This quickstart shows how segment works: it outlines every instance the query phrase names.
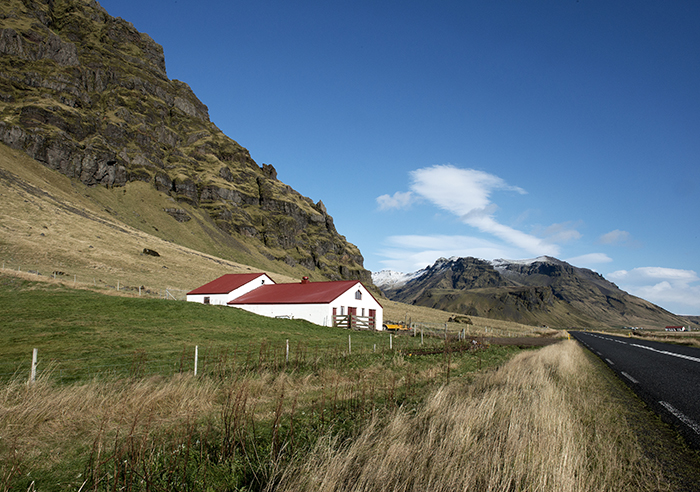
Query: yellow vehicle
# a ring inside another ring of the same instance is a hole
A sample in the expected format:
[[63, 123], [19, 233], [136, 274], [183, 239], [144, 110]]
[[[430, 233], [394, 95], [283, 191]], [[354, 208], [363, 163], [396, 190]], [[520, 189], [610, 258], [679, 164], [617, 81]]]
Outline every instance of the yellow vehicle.
[[410, 326], [403, 322], [396, 323], [389, 321], [388, 321], [382, 325], [385, 330], [392, 331], [406, 331], [410, 330]]

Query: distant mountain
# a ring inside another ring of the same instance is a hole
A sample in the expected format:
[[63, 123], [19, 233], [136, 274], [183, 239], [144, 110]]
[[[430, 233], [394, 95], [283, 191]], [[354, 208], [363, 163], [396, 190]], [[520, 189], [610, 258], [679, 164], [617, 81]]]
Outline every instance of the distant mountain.
[[[186, 83], [167, 78], [163, 48], [127, 21], [110, 16], [95, 0], [3, 0], [0, 4], [0, 143], [21, 151], [46, 166], [72, 179], [76, 186], [103, 187], [110, 191], [97, 197], [102, 207], [133, 227], [184, 246], [205, 248], [206, 253], [243, 262], [275, 262], [288, 273], [333, 279], [359, 279], [371, 284], [370, 272], [364, 268], [360, 250], [338, 233], [322, 201], [314, 202], [278, 180], [275, 168], [269, 164], [257, 165], [246, 149], [224, 134], [210, 121], [208, 110]], [[162, 231], [189, 222], [188, 229], [169, 236]], [[143, 203], [162, 203], [166, 198], [171, 204], [143, 211]]]
[[373, 274], [374, 283], [391, 300], [471, 315], [556, 327], [633, 326], [659, 327], [688, 324], [688, 320], [673, 314], [649, 302], [625, 292], [599, 274], [589, 269], [575, 267], [555, 258], [545, 256], [534, 259], [515, 261], [501, 260], [487, 261], [474, 258], [440, 258], [435, 264], [412, 274], [402, 274], [386, 271]]

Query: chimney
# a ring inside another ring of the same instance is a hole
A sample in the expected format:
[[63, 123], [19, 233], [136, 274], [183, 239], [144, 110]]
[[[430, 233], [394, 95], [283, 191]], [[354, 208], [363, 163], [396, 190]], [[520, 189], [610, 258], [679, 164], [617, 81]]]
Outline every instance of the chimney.
[[305, 275], [302, 279], [301, 284], [308, 284], [309, 282], [309, 278], [306, 276]]

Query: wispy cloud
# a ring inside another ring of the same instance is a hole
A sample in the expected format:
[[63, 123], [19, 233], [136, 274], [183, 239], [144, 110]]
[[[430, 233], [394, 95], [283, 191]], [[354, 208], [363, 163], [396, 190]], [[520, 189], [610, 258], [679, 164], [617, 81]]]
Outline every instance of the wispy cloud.
[[700, 311], [700, 278], [695, 271], [660, 267], [641, 267], [630, 270], [620, 270], [607, 275], [607, 278], [615, 282], [622, 288], [635, 295], [660, 305], [669, 306], [678, 314], [686, 314]]
[[501, 258], [514, 258], [517, 253], [501, 244], [477, 237], [460, 235], [398, 235], [385, 238], [383, 249], [378, 254], [386, 259], [381, 261], [383, 268], [404, 272], [414, 272], [434, 263], [437, 258], [444, 257], [464, 257], [469, 256], [486, 259]]
[[451, 212], [458, 216], [464, 216], [475, 210], [484, 210], [491, 204], [490, 197], [493, 191], [500, 190], [514, 191], [522, 194], [527, 194], [522, 188], [508, 185], [505, 181], [498, 177], [485, 172], [472, 169], [463, 169], [450, 165], [436, 165], [431, 167], [415, 170], [410, 173], [412, 191], [422, 196], [444, 210]]
[[526, 191], [519, 187], [510, 185], [501, 178], [485, 172], [472, 169], [463, 169], [450, 165], [438, 165], [416, 170], [411, 172], [411, 190], [440, 208], [458, 216], [462, 222], [486, 233], [493, 235], [506, 242], [524, 250], [530, 254], [537, 255], [546, 254], [555, 256], [559, 254], [559, 247], [550, 242], [500, 223], [494, 217], [497, 207], [490, 198], [494, 191], [511, 191], [526, 195]]
[[392, 195], [385, 194], [375, 198], [379, 206], [379, 210], [404, 209], [409, 207], [412, 203], [413, 195], [411, 192], [397, 192]]
[[586, 268], [595, 269], [595, 265], [609, 263], [614, 260], [604, 253], [591, 253], [589, 254], [582, 255], [575, 257], [566, 259], [567, 262], [573, 265]]
[[630, 236], [629, 232], [616, 229], [600, 236], [599, 241], [602, 244], [618, 244], [623, 243], [629, 240]]
[[629, 248], [638, 248], [642, 247], [642, 243], [636, 239], [627, 231], [616, 229], [600, 236], [597, 243], [612, 246], [623, 246]]
[[566, 223], [553, 224], [545, 229], [542, 235], [550, 241], [557, 243], [568, 243], [579, 239], [583, 236], [573, 226], [572, 222], [564, 222]]
[[658, 267], [640, 267], [629, 270], [620, 270], [612, 273], [608, 276], [615, 279], [637, 285], [642, 284], [646, 284], [653, 281], [666, 281], [678, 286], [683, 287], [693, 282], [700, 281], [700, 278], [695, 271], [691, 270], [677, 269]]

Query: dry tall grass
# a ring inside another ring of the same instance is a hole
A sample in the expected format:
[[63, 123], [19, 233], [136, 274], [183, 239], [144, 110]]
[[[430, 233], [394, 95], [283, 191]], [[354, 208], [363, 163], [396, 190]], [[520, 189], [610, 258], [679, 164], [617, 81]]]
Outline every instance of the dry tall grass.
[[[0, 386], [0, 491], [14, 490], [22, 476], [36, 477], [37, 484], [63, 482], [55, 490], [109, 490], [122, 487], [139, 490], [144, 477], [174, 466], [173, 474], [179, 485], [165, 481], [165, 490], [177, 490], [179, 486], [207, 474], [220, 463], [245, 461], [260, 477], [255, 479], [261, 487], [281, 459], [280, 451], [285, 446], [289, 452], [299, 438], [294, 436], [296, 422], [310, 419], [314, 427], [324, 429], [346, 414], [372, 414], [379, 406], [394, 408], [393, 398], [412, 392], [414, 383], [434, 377], [429, 368], [403, 377], [399, 362], [396, 375], [390, 375], [379, 366], [345, 371], [323, 368], [316, 373], [256, 372], [229, 378], [195, 378], [189, 375], [135, 379], [98, 380], [64, 386], [54, 384], [49, 370], [32, 385], [20, 378]], [[193, 471], [184, 451], [200, 454], [201, 469]], [[262, 452], [271, 453], [269, 459], [258, 456]], [[242, 473], [230, 467], [229, 474]]]
[[624, 421], [625, 409], [610, 396], [610, 390], [599, 377], [580, 347], [573, 342], [564, 342], [535, 352], [522, 353], [498, 370], [477, 377], [474, 381], [441, 387], [415, 415], [401, 409], [387, 422], [377, 419], [355, 440], [348, 444], [335, 442], [331, 437], [321, 440], [313, 452], [279, 474], [275, 490], [305, 491], [550, 491], [555, 492], [572, 491], [666, 490], [659, 466], [646, 460], [636, 439]]

